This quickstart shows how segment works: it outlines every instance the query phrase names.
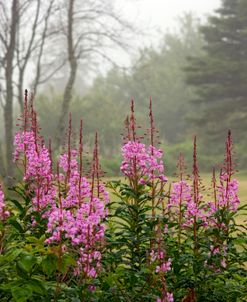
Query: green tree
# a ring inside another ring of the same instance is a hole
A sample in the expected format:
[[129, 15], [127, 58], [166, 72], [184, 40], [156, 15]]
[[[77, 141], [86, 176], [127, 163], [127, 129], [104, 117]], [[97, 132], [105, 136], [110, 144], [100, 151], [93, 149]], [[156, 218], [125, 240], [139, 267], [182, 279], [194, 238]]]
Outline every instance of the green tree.
[[191, 85], [195, 88], [196, 96], [195, 100], [199, 106], [194, 120], [196, 125], [211, 138], [213, 143], [225, 134], [228, 128], [232, 129], [236, 140], [243, 135], [246, 128], [247, 106], [247, 5], [246, 0], [223, 0], [221, 7], [208, 20], [207, 25], [201, 27], [201, 31], [205, 40], [204, 51], [201, 55], [190, 57], [187, 72], [187, 83]]

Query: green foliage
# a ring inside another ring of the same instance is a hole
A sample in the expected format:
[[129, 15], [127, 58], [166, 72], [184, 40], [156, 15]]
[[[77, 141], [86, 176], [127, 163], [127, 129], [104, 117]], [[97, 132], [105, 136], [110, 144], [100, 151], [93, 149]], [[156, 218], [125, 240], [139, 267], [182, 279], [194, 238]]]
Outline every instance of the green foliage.
[[[245, 0], [223, 0], [221, 6], [214, 15], [209, 18], [207, 25], [200, 27], [205, 42], [204, 51], [201, 55], [192, 55], [188, 63], [187, 74], [187, 83], [194, 87], [196, 94], [195, 100], [198, 107], [194, 119], [199, 131], [209, 143], [208, 150], [210, 151], [212, 144], [216, 144], [216, 150], [211, 150], [211, 152], [217, 153], [217, 140], [222, 137], [227, 129], [232, 129], [235, 139], [242, 144], [245, 135], [247, 110], [246, 103], [247, 90], [246, 87], [246, 77], [247, 55], [246, 51], [247, 25], [247, 4]], [[240, 156], [245, 156], [243, 151]], [[246, 141], [244, 144], [246, 149]]]
[[110, 204], [111, 214], [109, 218], [111, 227], [108, 229], [107, 236], [109, 244], [105, 257], [106, 277], [105, 281], [108, 288], [108, 292], [107, 299], [114, 301], [151, 301], [155, 299], [155, 294], [150, 291], [150, 285], [152, 281], [151, 270], [147, 264], [148, 252], [150, 248], [150, 240], [154, 238], [153, 229], [157, 222], [151, 220], [150, 211], [153, 208], [149, 205], [150, 199], [149, 190], [140, 185], [135, 192], [128, 184], [124, 184], [119, 181], [113, 181], [108, 184], [111, 190], [117, 198], [116, 202]]
[[[189, 227], [181, 232], [181, 242], [177, 241], [179, 226], [175, 213], [164, 213], [160, 204], [155, 207], [156, 215], [152, 217], [152, 184], [138, 185], [135, 189], [129, 184], [118, 181], [113, 181], [108, 184], [109, 189], [115, 196], [115, 201], [109, 204], [110, 213], [107, 221], [106, 244], [103, 253], [102, 272], [92, 285], [96, 286], [96, 290], [92, 292], [88, 291], [87, 285], [74, 282], [73, 275], [67, 275], [70, 268], [76, 265], [74, 258], [68, 252], [63, 254], [60, 268], [57, 248], [48, 247], [45, 243], [46, 236], [44, 232], [46, 221], [39, 218], [39, 229], [34, 231], [29, 211], [30, 205], [30, 196], [20, 184], [12, 190], [19, 193], [8, 201], [12, 204], [11, 216], [1, 224], [2, 252], [0, 256], [0, 301], [26, 302], [66, 301], [70, 302], [85, 301], [155, 301], [162, 285], [161, 275], [156, 273], [157, 261], [150, 261], [150, 253], [158, 241], [157, 230], [162, 230], [162, 247], [166, 252], [166, 257], [172, 259], [172, 269], [165, 273], [167, 290], [173, 293], [175, 302], [191, 297], [196, 293], [196, 302], [244, 302], [247, 296], [247, 247], [246, 226], [237, 223], [237, 215], [246, 213], [246, 206], [239, 207], [239, 213], [231, 213], [224, 209], [217, 212], [214, 217], [219, 224], [227, 225], [227, 231], [218, 227], [204, 228], [202, 222], [198, 222], [197, 226], [198, 242], [197, 253], [194, 252], [194, 243], [193, 230]], [[222, 255], [217, 253], [209, 257], [210, 247], [224, 244], [227, 251], [225, 268], [221, 266]], [[163, 191], [162, 196], [157, 193], [154, 198], [169, 199], [169, 194]], [[59, 292], [57, 288], [57, 278], [63, 274], [64, 281], [60, 281]], [[168, 232], [163, 231], [167, 225]]]
[[[32, 301], [43, 302], [54, 301], [55, 296], [57, 301], [82, 301], [79, 299], [81, 288], [75, 288], [74, 282], [61, 282], [61, 287], [58, 291], [58, 285], [57, 280], [61, 273], [66, 276], [70, 268], [75, 266], [75, 260], [70, 254], [64, 253], [61, 260], [61, 268], [59, 269], [58, 253], [56, 249], [48, 246], [45, 242], [46, 236], [45, 232], [46, 228], [47, 220], [42, 218], [40, 213], [30, 212], [31, 199], [32, 193], [27, 193], [27, 189], [20, 184], [10, 190], [15, 193], [15, 197], [7, 199], [11, 206], [11, 215], [6, 221], [2, 223], [0, 231], [0, 241], [2, 249], [0, 256], [0, 301], [30, 302]], [[37, 227], [32, 227], [32, 217], [36, 217]]]
[[[167, 290], [173, 292], [175, 302], [188, 299], [188, 301], [211, 302], [219, 301], [224, 302], [244, 302], [247, 296], [247, 273], [246, 269], [247, 253], [247, 244], [246, 227], [236, 223], [237, 216], [247, 210], [245, 206], [239, 207], [239, 213], [230, 212], [224, 207], [207, 220], [214, 219], [217, 223], [205, 228], [202, 221], [197, 222], [197, 244], [195, 253], [195, 241], [193, 227], [182, 228], [181, 241], [178, 237], [179, 224], [176, 212], [162, 214], [162, 209], [157, 207], [158, 212], [154, 220], [151, 215], [151, 197], [152, 187], [148, 185], [138, 185], [135, 190], [131, 185], [117, 181], [111, 181], [108, 186], [114, 194], [116, 201], [109, 205], [111, 214], [108, 223], [109, 227], [107, 233], [108, 246], [105, 252], [104, 261], [104, 271], [101, 282], [107, 293], [99, 300], [106, 301], [154, 301], [159, 294], [160, 282], [160, 275], [155, 272], [156, 262], [150, 262], [150, 254], [153, 244], [157, 243], [157, 228], [161, 227], [162, 231], [167, 226], [169, 232], [162, 232], [163, 246], [166, 252], [166, 256], [172, 259], [172, 269], [166, 273]], [[212, 247], [219, 246], [222, 252], [212, 253]], [[226, 265], [221, 263], [225, 257]], [[226, 228], [217, 227], [224, 224]]]

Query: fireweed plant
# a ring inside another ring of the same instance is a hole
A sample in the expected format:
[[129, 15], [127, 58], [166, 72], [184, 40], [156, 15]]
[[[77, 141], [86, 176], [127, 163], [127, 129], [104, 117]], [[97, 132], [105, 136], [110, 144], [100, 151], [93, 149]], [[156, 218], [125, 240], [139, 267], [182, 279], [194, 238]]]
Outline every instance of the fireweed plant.
[[1, 301], [88, 301], [93, 294], [98, 275], [101, 269], [101, 254], [104, 244], [105, 220], [107, 213], [108, 194], [100, 180], [100, 170], [98, 150], [98, 139], [96, 133], [91, 167], [88, 174], [83, 168], [83, 135], [81, 122], [78, 148], [73, 148], [71, 118], [70, 116], [67, 137], [67, 145], [64, 151], [59, 157], [56, 165], [52, 168], [51, 149], [45, 146], [44, 139], [40, 136], [36, 113], [33, 107], [32, 100], [29, 104], [26, 91], [24, 113], [20, 120], [20, 130], [15, 136], [14, 144], [15, 148], [14, 159], [23, 174], [23, 181], [12, 188], [16, 198], [7, 198], [8, 207], [5, 202], [1, 190], [0, 199], [1, 232], [0, 243], [1, 250], [0, 261], [1, 278], [0, 293]]
[[[176, 180], [168, 184], [163, 161], [163, 153], [159, 146], [158, 132], [155, 127], [151, 99], [149, 109], [149, 128], [142, 136], [135, 117], [134, 101], [131, 102], [131, 112], [125, 123], [125, 132], [122, 148], [122, 163], [120, 168], [125, 180], [108, 182], [108, 192], [101, 180], [102, 174], [99, 161], [98, 137], [96, 132], [90, 168], [85, 165], [85, 152], [83, 144], [83, 126], [81, 120], [78, 141], [75, 140], [70, 115], [64, 150], [59, 156], [52, 155], [51, 142], [48, 148], [40, 132], [34, 107], [26, 92], [23, 116], [19, 120], [19, 131], [15, 134], [13, 159], [21, 174], [22, 181], [18, 182], [6, 195], [0, 186], [0, 301], [30, 302], [35, 301], [111, 301], [202, 302], [238, 302], [247, 300], [247, 250], [246, 227], [235, 220], [240, 213], [243, 217], [245, 207], [240, 205], [238, 194], [238, 183], [235, 177], [235, 168], [232, 139], [230, 131], [227, 136], [224, 160], [218, 171], [213, 167], [211, 188], [205, 188], [199, 172], [196, 136], [193, 147], [193, 165], [189, 176], [182, 153], [178, 159]], [[109, 201], [109, 193], [116, 196]]]
[[154, 124], [152, 109], [152, 100], [150, 100], [149, 114], [150, 126], [148, 132], [142, 136], [137, 134], [140, 129], [136, 123], [133, 100], [131, 104], [131, 112], [130, 117], [126, 119], [126, 134], [122, 148], [122, 159], [121, 171], [125, 177], [125, 181], [113, 181], [109, 183], [109, 187], [116, 197], [116, 202], [110, 203], [109, 229], [107, 230], [108, 242], [106, 273], [108, 293], [104, 298], [113, 301], [153, 301], [162, 302], [181, 301], [186, 302], [203, 301], [246, 301], [247, 293], [246, 262], [247, 258], [246, 239], [246, 226], [237, 224], [236, 217], [246, 208], [239, 206], [240, 202], [238, 196], [238, 183], [234, 176], [235, 171], [234, 167], [232, 137], [229, 131], [226, 141], [225, 157], [218, 176], [213, 167], [212, 187], [207, 191], [200, 176], [198, 164], [197, 145], [196, 136], [194, 140], [192, 173], [187, 177], [185, 161], [181, 153], [179, 157], [177, 168], [177, 180], [168, 185], [162, 160], [163, 152], [158, 148], [157, 131]]

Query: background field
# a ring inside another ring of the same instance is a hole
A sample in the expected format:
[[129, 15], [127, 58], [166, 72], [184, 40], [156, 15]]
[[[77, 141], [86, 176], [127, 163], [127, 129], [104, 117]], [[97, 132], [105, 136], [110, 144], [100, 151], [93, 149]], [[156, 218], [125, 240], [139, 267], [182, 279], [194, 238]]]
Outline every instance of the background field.
[[[235, 175], [239, 183], [239, 196], [241, 203], [241, 205], [247, 204], [247, 174], [246, 172], [242, 172]], [[205, 196], [208, 201], [211, 197], [210, 192], [211, 192], [210, 187], [211, 189], [211, 175], [209, 174], [203, 173], [202, 175], [201, 173], [202, 185], [205, 186], [205, 194], [207, 193], [209, 194]], [[243, 215], [243, 213], [240, 213], [239, 220], [239, 222], [244, 223], [246, 224], [247, 220], [246, 215]], [[124, 177], [115, 177], [113, 178], [106, 178], [106, 181], [116, 180], [120, 180], [124, 181]], [[168, 177], [168, 183], [166, 187], [167, 190], [168, 188], [170, 183], [177, 180], [173, 177]], [[110, 195], [111, 201], [116, 199], [116, 197], [112, 194]]]

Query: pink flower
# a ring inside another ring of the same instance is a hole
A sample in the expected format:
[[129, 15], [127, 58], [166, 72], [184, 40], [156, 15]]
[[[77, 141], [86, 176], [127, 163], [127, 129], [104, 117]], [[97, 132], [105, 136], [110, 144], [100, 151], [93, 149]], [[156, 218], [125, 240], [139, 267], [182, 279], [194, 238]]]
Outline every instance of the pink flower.
[[5, 219], [9, 217], [10, 214], [9, 211], [6, 210], [6, 207], [4, 199], [4, 193], [3, 193], [1, 185], [0, 186], [0, 220], [4, 221]]
[[162, 264], [157, 266], [156, 269], [156, 271], [157, 273], [162, 272], [166, 272], [171, 270], [171, 259], [167, 259], [169, 260], [167, 262], [163, 262]]
[[138, 178], [138, 183], [144, 185], [149, 182], [158, 180], [163, 183], [167, 183], [167, 179], [164, 174], [164, 166], [163, 162], [161, 158], [163, 154], [161, 150], [157, 149], [153, 146], [146, 147], [145, 144], [139, 142], [133, 141], [128, 141], [122, 148], [123, 162], [122, 160], [121, 170], [124, 175], [130, 178]]
[[220, 179], [220, 185], [218, 188], [218, 203], [220, 207], [228, 207], [229, 211], [236, 212], [239, 204], [240, 204], [240, 201], [238, 195], [238, 182], [235, 178], [230, 181], [226, 174], [221, 174]]
[[168, 230], [169, 232], [168, 228], [168, 224], [165, 224], [164, 229], [164, 234], [168, 234]]
[[45, 241], [49, 244], [60, 242], [62, 239], [67, 240], [73, 245], [74, 249], [79, 249], [79, 256], [77, 259], [77, 266], [74, 271], [75, 275], [85, 274], [89, 278], [96, 278], [101, 266], [101, 253], [99, 249], [100, 243], [104, 238], [105, 226], [103, 221], [107, 214], [105, 206], [109, 201], [109, 195], [103, 184], [97, 184], [97, 194], [95, 194], [96, 188], [90, 183], [86, 177], [80, 175], [77, 158], [78, 155], [76, 150], [71, 150], [70, 158], [67, 154], [60, 155], [59, 164], [62, 171], [57, 177], [61, 185], [66, 182], [66, 190], [59, 203], [57, 202], [52, 208], [48, 218], [47, 231], [50, 237]]
[[96, 290], [96, 286], [94, 285], [89, 285], [89, 290], [90, 292], [94, 292]]
[[51, 169], [51, 161], [49, 152], [45, 145], [38, 143], [35, 133], [32, 131], [22, 131], [24, 132], [19, 132], [15, 135], [14, 146], [15, 144], [14, 161], [22, 162], [25, 168], [23, 179], [24, 181], [29, 183], [30, 190], [35, 192], [34, 196], [32, 200], [33, 206], [32, 210], [39, 211], [42, 209], [46, 209], [46, 207], [51, 205], [54, 201], [56, 191], [52, 184], [53, 178], [54, 178]]
[[[45, 242], [50, 245], [61, 245], [62, 249], [62, 253], [70, 252], [76, 257], [77, 263], [74, 273], [76, 275], [83, 273], [89, 278], [96, 278], [99, 270], [101, 269], [101, 254], [100, 250], [105, 231], [104, 219], [107, 215], [107, 211], [104, 206], [109, 202], [109, 194], [106, 190], [103, 184], [99, 183], [99, 169], [97, 143], [97, 135], [96, 135], [92, 173], [90, 182], [82, 173], [81, 161], [82, 151], [82, 125], [80, 131], [80, 143], [79, 152], [71, 148], [70, 140], [71, 136], [71, 118], [69, 122], [68, 147], [68, 151], [60, 156], [56, 176], [52, 172], [52, 165], [49, 151], [43, 143], [43, 139], [39, 136], [37, 122], [36, 114], [32, 106], [30, 111], [27, 103], [27, 99], [25, 96], [25, 111], [23, 115], [23, 131], [18, 132], [15, 136], [14, 143], [15, 147], [14, 156], [14, 161], [21, 164], [24, 168], [24, 174], [23, 179], [32, 195], [32, 206], [30, 211], [37, 211], [42, 212], [43, 218], [47, 218], [47, 238]], [[5, 216], [9, 213], [4, 210], [4, 202], [0, 191], [0, 215]], [[32, 216], [32, 227], [36, 227], [37, 223]], [[77, 166], [80, 161], [80, 167]]]
[[160, 302], [174, 302], [174, 300], [173, 293], [166, 292], [165, 291], [164, 296], [163, 298], [157, 298], [157, 300], [155, 301]]
[[[191, 190], [191, 186], [185, 181], [179, 181], [181, 182], [176, 182], [172, 184], [171, 195], [171, 197], [168, 204], [168, 208], [174, 207], [177, 208], [181, 205], [183, 205], [186, 203], [190, 203], [192, 199]], [[178, 212], [178, 209], [176, 209], [176, 212]]]
[[221, 266], [224, 268], [226, 268], [226, 263], [225, 259], [222, 259], [221, 262]]

